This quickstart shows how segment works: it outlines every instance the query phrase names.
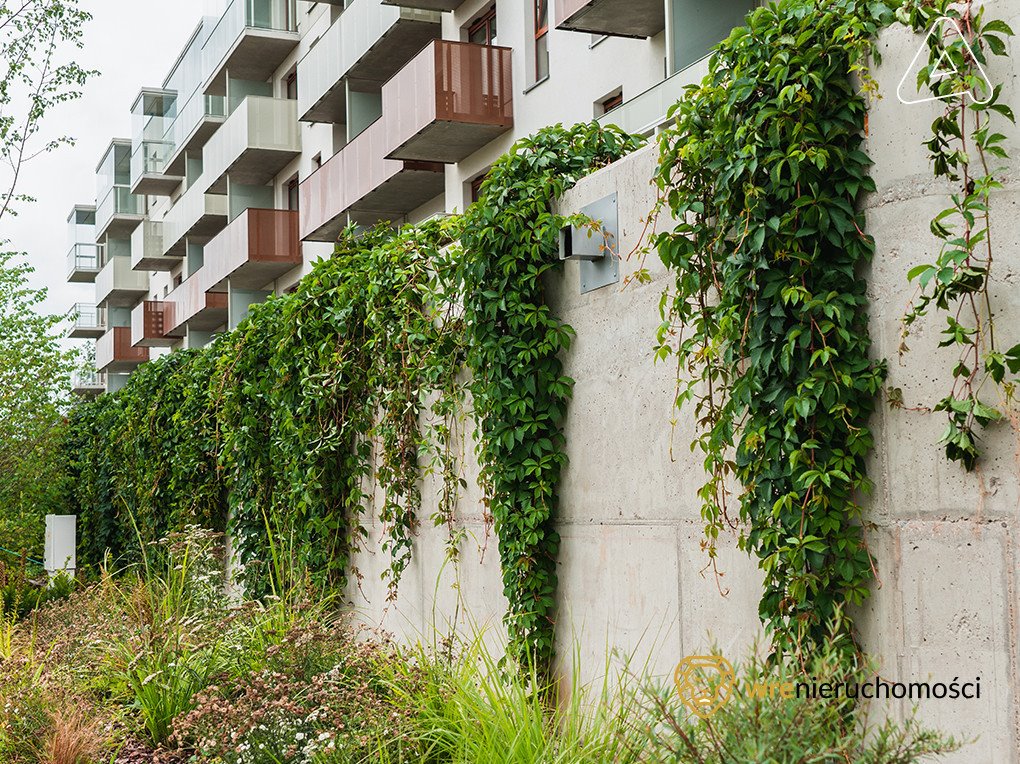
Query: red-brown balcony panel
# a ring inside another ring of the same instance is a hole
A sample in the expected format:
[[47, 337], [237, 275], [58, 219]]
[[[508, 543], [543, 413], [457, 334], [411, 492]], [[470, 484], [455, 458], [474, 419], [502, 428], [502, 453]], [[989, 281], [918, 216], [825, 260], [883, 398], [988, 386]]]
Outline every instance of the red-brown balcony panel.
[[464, 159], [513, 127], [513, 99], [511, 49], [505, 48], [439, 40], [430, 44], [382, 87], [382, 111], [387, 134], [388, 158], [395, 159], [455, 163]]
[[556, 0], [556, 23], [558, 29], [602, 35], [642, 38], [653, 37], [666, 29], [666, 3], [662, 0]]
[[266, 209], [246, 209], [205, 247], [203, 268], [198, 273], [206, 290], [223, 289], [228, 278], [233, 287], [241, 289], [259, 289], [302, 264], [302, 252], [299, 234], [299, 219], [297, 211]]
[[[388, 5], [397, 5], [406, 7], [438, 11], [453, 11], [460, 7], [464, 0], [383, 0], [383, 4]], [[336, 4], [340, 4], [339, 0], [335, 0]]]
[[172, 318], [172, 303], [164, 301], [151, 301], [147, 300], [138, 304], [132, 311], [131, 315], [132, 345], [136, 347], [169, 347], [176, 343], [179, 338], [169, 336]]
[[133, 348], [131, 327], [126, 326], [113, 328], [96, 341], [96, 366], [98, 371], [112, 373], [131, 371], [141, 364], [149, 361], [149, 349], [145, 347]]
[[383, 117], [365, 130], [300, 185], [300, 230], [302, 239], [314, 241], [335, 241], [349, 218], [368, 223], [384, 220], [396, 221], [442, 193], [445, 187], [445, 169], [442, 163], [393, 160], [385, 159], [387, 135]]
[[202, 278], [202, 268], [187, 279], [169, 295], [165, 319], [168, 327], [167, 332], [172, 336], [183, 337], [188, 326], [197, 331], [212, 331], [227, 323], [228, 315], [228, 295], [224, 292], [207, 292]]

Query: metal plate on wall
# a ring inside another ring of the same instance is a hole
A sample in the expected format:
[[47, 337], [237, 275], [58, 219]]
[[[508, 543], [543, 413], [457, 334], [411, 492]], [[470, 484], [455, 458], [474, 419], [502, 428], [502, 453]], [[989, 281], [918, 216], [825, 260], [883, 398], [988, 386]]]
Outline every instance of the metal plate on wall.
[[[604, 238], [597, 232], [592, 232], [587, 229], [573, 229], [574, 245], [575, 252], [594, 247], [604, 254], [597, 259], [583, 259], [579, 261], [580, 271], [580, 292], [583, 294], [619, 283], [620, 265], [617, 253], [620, 243], [618, 204], [617, 194], [615, 193], [581, 209], [580, 213], [600, 223], [604, 234]], [[607, 252], [605, 246], [611, 248]]]

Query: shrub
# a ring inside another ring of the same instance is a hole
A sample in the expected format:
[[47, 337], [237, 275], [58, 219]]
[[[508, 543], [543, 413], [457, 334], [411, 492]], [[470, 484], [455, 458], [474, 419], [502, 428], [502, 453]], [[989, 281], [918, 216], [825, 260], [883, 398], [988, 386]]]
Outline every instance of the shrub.
[[[267, 650], [265, 667], [250, 676], [224, 675], [222, 684], [209, 687], [197, 697], [197, 707], [175, 725], [175, 742], [193, 748], [202, 761], [211, 758], [230, 764], [309, 764], [313, 762], [357, 762], [380, 761], [380, 747], [399, 755], [414, 745], [408, 730], [415, 713], [394, 690], [388, 678], [394, 676], [401, 658], [387, 641], [366, 641], [344, 623], [328, 624], [313, 622], [295, 627]], [[413, 683], [415, 672], [400, 670], [400, 676]]]
[[[910, 764], [959, 749], [961, 742], [922, 727], [913, 717], [901, 725], [889, 719], [878, 723], [871, 719], [867, 700], [761, 697], [745, 690], [756, 683], [804, 682], [806, 676], [817, 682], [846, 683], [868, 681], [868, 672], [830, 642], [805, 668], [789, 660], [774, 666], [753, 656], [737, 669], [735, 688], [728, 702], [703, 721], [684, 710], [674, 685], [646, 685], [634, 698], [627, 743], [628, 761], [637, 764], [721, 764], [738, 761], [812, 762], [816, 764]], [[719, 676], [705, 679], [714, 692]]]

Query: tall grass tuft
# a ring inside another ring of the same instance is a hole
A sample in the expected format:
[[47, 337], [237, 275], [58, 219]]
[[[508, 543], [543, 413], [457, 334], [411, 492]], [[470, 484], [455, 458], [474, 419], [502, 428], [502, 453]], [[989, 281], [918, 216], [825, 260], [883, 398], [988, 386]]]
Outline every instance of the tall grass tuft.
[[425, 692], [414, 700], [420, 708], [417, 733], [427, 752], [426, 760], [454, 764], [604, 764], [615, 761], [621, 750], [621, 735], [626, 707], [626, 689], [610, 685], [608, 671], [601, 685], [583, 685], [577, 667], [580, 662], [575, 653], [574, 668], [568, 680], [555, 685], [544, 683], [535, 666], [506, 670], [481, 635], [476, 635], [453, 661], [430, 662], [425, 655], [414, 663], [433, 673]]

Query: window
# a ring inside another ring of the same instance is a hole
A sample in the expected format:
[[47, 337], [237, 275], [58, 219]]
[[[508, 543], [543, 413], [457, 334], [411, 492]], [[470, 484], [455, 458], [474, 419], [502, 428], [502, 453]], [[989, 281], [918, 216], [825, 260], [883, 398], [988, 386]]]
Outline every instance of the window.
[[299, 182], [297, 177], [294, 177], [288, 182], [286, 187], [287, 195], [287, 209], [290, 210], [295, 211], [299, 210], [300, 205]]
[[496, 45], [497, 29], [496, 4], [493, 4], [490, 9], [471, 25], [468, 30], [468, 41], [472, 43], [487, 45]]
[[622, 90], [620, 92], [605, 99], [601, 104], [601, 113], [605, 114], [622, 105], [623, 103], [623, 95]]
[[481, 187], [486, 178], [489, 173], [483, 173], [470, 182], [471, 198], [472, 203], [476, 202], [480, 199]]
[[179, 273], [173, 277], [173, 285], [175, 289], [181, 286], [183, 282], [183, 276]]
[[312, 161], [312, 166], [313, 172], [321, 168], [322, 164], [322, 156], [321, 152], [313, 156]]
[[548, 43], [549, 23], [548, 0], [534, 0], [535, 57], [535, 81], [537, 82], [549, 76], [549, 50]]
[[293, 70], [285, 79], [285, 94], [287, 99], [292, 100], [297, 100], [298, 96], [298, 87], [297, 72]]

